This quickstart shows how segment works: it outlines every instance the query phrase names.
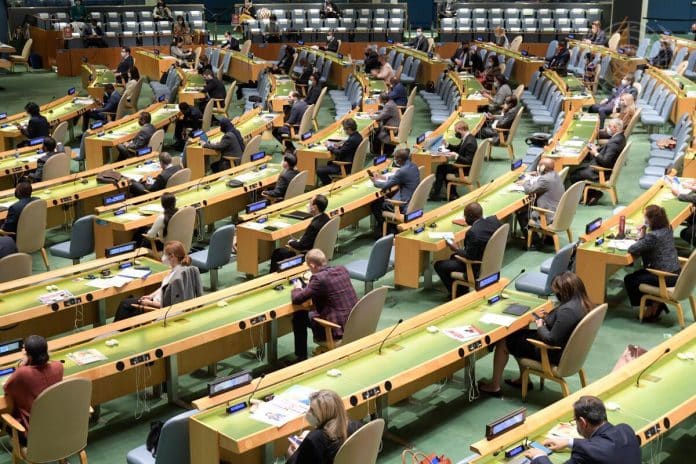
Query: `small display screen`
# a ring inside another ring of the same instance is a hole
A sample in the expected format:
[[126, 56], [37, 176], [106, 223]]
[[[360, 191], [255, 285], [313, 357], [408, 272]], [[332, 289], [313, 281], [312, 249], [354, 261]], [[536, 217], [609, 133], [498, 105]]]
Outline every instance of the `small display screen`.
[[519, 168], [522, 164], [522, 160], [520, 159], [518, 160], [516, 160], [511, 163], [511, 170], [515, 170]]
[[[486, 431], [485, 435], [488, 440], [490, 440], [524, 423], [526, 418], [526, 408], [521, 408], [493, 422], [486, 425]], [[514, 452], [514, 449], [510, 451]]]
[[387, 41], [388, 44], [393, 44], [394, 42], [394, 40], [390, 38], [388, 38]]
[[297, 43], [299, 45], [304, 45], [305, 42], [302, 40], [298, 40]]
[[411, 221], [419, 218], [423, 216], [423, 212], [422, 208], [412, 212], [405, 215], [405, 219], [407, 223]]
[[155, 49], [154, 52], [155, 55], [159, 55], [160, 53], [161, 52], [157, 49]]
[[424, 133], [420, 135], [419, 135], [416, 140], [417, 144], [419, 144], [423, 143], [426, 137], [426, 134]]
[[126, 199], [126, 195], [124, 191], [123, 193], [121, 193], [105, 197], [103, 201], [104, 206], [108, 206], [117, 203], [124, 201]]
[[262, 152], [255, 153], [251, 155], [251, 161], [257, 161], [264, 158], [265, 156], [265, 152], [261, 151]]
[[158, 102], [162, 102], [165, 101], [165, 95], [162, 95], [158, 97]]
[[43, 143], [44, 139], [43, 137], [40, 137], [32, 139], [29, 141], [29, 145], [32, 146], [36, 145], [41, 144]]
[[586, 234], [592, 233], [601, 227], [602, 223], [602, 218], [597, 218], [586, 225], [586, 230], [585, 228]]
[[68, 89], [68, 95], [72, 95], [75, 94], [76, 89], [74, 88], [76, 87], [73, 87]]
[[299, 266], [304, 263], [304, 255], [299, 255], [279, 262], [278, 267], [280, 271], [285, 271], [285, 270]]
[[301, 136], [302, 141], [304, 141], [312, 137], [312, 131], [309, 131], [305, 133]]
[[5, 355], [15, 353], [21, 351], [23, 347], [23, 342], [21, 339], [17, 339], [11, 341], [0, 344], [0, 355]]
[[6, 368], [0, 369], [0, 377], [2, 377], [13, 373], [16, 369], [15, 367], [10, 367]]
[[379, 156], [374, 159], [373, 164], [374, 165], [376, 166], [383, 163], [387, 160], [387, 156], [385, 155], [381, 155], [383, 156]]
[[140, 156], [148, 154], [152, 152], [152, 147], [147, 146], [149, 147], [144, 147], [137, 150], [137, 155]]
[[527, 50], [522, 50], [521, 53], [522, 56], [528, 56], [528, 54], [529, 54]]
[[103, 126], [104, 125], [104, 121], [96, 121], [90, 125], [90, 129], [95, 130], [93, 129], [97, 129]]
[[0, 112], [0, 120], [5, 119], [7, 118], [7, 114], [6, 112], [2, 112], [1, 114]]
[[134, 251], [136, 245], [136, 241], [132, 241], [125, 244], [120, 245], [105, 249], [105, 253], [106, 257], [112, 257]]
[[345, 56], [341, 53], [338, 53], [337, 56], [339, 59], [343, 59], [344, 57]]
[[480, 290], [498, 282], [500, 278], [500, 273], [499, 272], [476, 280], [475, 285], [476, 290]]
[[193, 131], [191, 134], [192, 137], [197, 138], [195, 137], [200, 137], [205, 132], [201, 129], [200, 129]]
[[247, 370], [239, 373], [215, 380], [214, 382], [208, 384], [208, 395], [212, 397], [226, 392], [242, 386], [247, 385], [251, 382], [252, 378], [251, 374]]
[[269, 203], [268, 200], [260, 200], [262, 201], [255, 202], [247, 205], [246, 208], [246, 213], [251, 213], [259, 211], [267, 207]]

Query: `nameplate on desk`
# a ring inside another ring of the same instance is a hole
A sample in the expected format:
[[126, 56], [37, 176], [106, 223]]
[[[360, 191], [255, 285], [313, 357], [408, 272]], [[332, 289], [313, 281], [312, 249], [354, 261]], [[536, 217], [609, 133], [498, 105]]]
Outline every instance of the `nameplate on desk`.
[[61, 203], [65, 203], [70, 202], [74, 199], [73, 198], [72, 196], [68, 196], [66, 197], [60, 198], [59, 201]]
[[63, 301], [64, 305], [65, 308], [72, 306], [82, 304], [82, 298], [78, 296], [79, 297], [71, 297]]
[[419, 135], [416, 140], [417, 144], [420, 144], [424, 142], [426, 137], [426, 135], [424, 132], [423, 134]]
[[405, 221], [408, 222], [412, 221], [419, 218], [423, 216], [423, 209], [418, 209], [418, 210], [408, 213], [405, 216]]
[[246, 205], [245, 210], [247, 214], [248, 214], [259, 211], [264, 209], [269, 205], [269, 201], [267, 200], [262, 200]]
[[601, 217], [592, 221], [586, 225], [585, 230], [586, 234], [589, 234], [597, 230], [601, 227], [602, 223], [602, 219]]
[[263, 314], [250, 319], [250, 324], [252, 325], [256, 325], [263, 322], [267, 320], [267, 319], [266, 315], [263, 315]]
[[264, 158], [266, 154], [265, 153], [264, 151], [263, 151], [252, 154], [251, 157], [250, 156], [252, 162], [260, 160]]
[[160, 54], [160, 50], [156, 49], [154, 51], [155, 56], [161, 55]]
[[377, 157], [373, 160], [373, 165], [377, 166], [378, 165], [383, 163], [387, 160], [387, 156], [386, 155], [382, 155]]
[[16, 353], [22, 351], [23, 347], [23, 339], [15, 339], [10, 341], [0, 344], [0, 356]]
[[248, 60], [249, 59], [253, 59], [254, 58], [254, 54], [251, 52], [250, 51], [247, 55]]
[[130, 365], [133, 366], [146, 362], [150, 361], [151, 357], [149, 353], [145, 353], [145, 354], [140, 355], [130, 358]]
[[476, 39], [477, 41], [481, 42], [483, 41], [483, 37], [481, 36], [477, 36]]
[[1, 369], [0, 370], [0, 377], [3, 377], [11, 374], [15, 372], [16, 368], [14, 367], [9, 367]]
[[525, 57], [529, 55], [528, 51], [526, 50], [522, 50], [521, 53], [521, 55]]
[[122, 192], [117, 194], [105, 197], [104, 196], [103, 202], [103, 206], [107, 206], [124, 201], [125, 201], [126, 197], [126, 193]]
[[279, 271], [283, 271], [302, 265], [304, 262], [304, 255], [300, 255], [278, 262], [278, 267]]
[[203, 134], [206, 133], [201, 129], [197, 129], [199, 130], [196, 130], [191, 133], [191, 137], [195, 138], [199, 137]]
[[480, 290], [485, 288], [496, 283], [500, 280], [500, 272], [498, 272], [493, 274], [476, 280], [475, 283], [475, 289]]
[[164, 102], [165, 100], [165, 95], [162, 95], [158, 97], [157, 101], [160, 102]]
[[297, 42], [298, 46], [299, 44], [300, 46], [305, 44], [306, 43], [302, 40], [298, 40]]
[[515, 170], [522, 166], [523, 161], [521, 160], [523, 159], [518, 159], [520, 160], [516, 160], [511, 163], [511, 170]]
[[29, 145], [32, 146], [37, 145], [43, 143], [44, 139], [44, 137], [38, 137], [33, 139], [32, 138], [29, 142]]
[[427, 56], [428, 56], [429, 59], [433, 59], [434, 55], [434, 53], [433, 52], [429, 52]]
[[253, 378], [249, 371], [242, 371], [241, 372], [218, 379], [208, 384], [208, 396], [212, 397], [232, 390], [246, 385], [250, 384]]
[[120, 245], [108, 248], [105, 249], [105, 257], [112, 257], [120, 255], [126, 253], [134, 251], [136, 246], [136, 242], [132, 241], [125, 244]]
[[378, 386], [372, 388], [362, 392], [362, 396], [363, 400], [366, 400], [370, 398], [375, 397], [381, 394], [381, 388]]
[[337, 57], [340, 59], [343, 59], [344, 57], [345, 56], [341, 53], [337, 53]]
[[90, 129], [93, 130], [101, 127], [104, 125], [104, 121], [95, 121], [97, 122], [93, 122], [90, 126]]
[[307, 133], [302, 134], [301, 139], [303, 141], [305, 141], [312, 137], [313, 134], [312, 131], [305, 132]]
[[575, 37], [575, 35], [573, 34], [568, 34], [567, 37], [569, 39], [574, 39]]
[[70, 95], [74, 95], [76, 90], [75, 87], [71, 87], [70, 89], [69, 87], [67, 94]]
[[7, 114], [6, 112], [2, 112], [1, 114], [0, 112], [0, 120], [6, 119], [7, 118]]
[[19, 167], [12, 168], [11, 172], [15, 173], [18, 172], [22, 171], [26, 168], [23, 166], [17, 166]]
[[152, 151], [152, 147], [147, 146], [149, 147], [144, 147], [137, 150], [137, 154], [138, 156], [142, 156], [148, 154], [150, 154]]
[[229, 414], [232, 414], [241, 410], [245, 409], [248, 405], [244, 402], [227, 407], [225, 411]]

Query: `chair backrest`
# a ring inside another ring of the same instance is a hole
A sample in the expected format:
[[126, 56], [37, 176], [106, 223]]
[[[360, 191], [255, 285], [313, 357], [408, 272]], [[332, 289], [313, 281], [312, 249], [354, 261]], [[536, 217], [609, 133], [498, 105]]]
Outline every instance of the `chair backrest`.
[[182, 168], [175, 173], [169, 178], [167, 182], [166, 187], [167, 188], [183, 184], [189, 182], [191, 179], [191, 170], [188, 168]]
[[148, 145], [152, 150], [154, 152], [160, 152], [162, 149], [164, 141], [165, 133], [163, 129], [159, 129], [154, 132], [149, 141]]
[[584, 181], [578, 181], [567, 189], [562, 196], [558, 204], [554, 217], [553, 222], [550, 226], [551, 229], [557, 231], [564, 231], [570, 228], [578, 205], [583, 193], [584, 185]]
[[674, 287], [672, 297], [676, 300], [683, 300], [691, 296], [696, 285], [696, 251], [693, 251], [689, 257], [686, 263], [682, 269]]
[[373, 282], [382, 277], [387, 273], [389, 266], [389, 260], [394, 241], [394, 237], [393, 234], [388, 234], [377, 240], [372, 248], [368, 259], [365, 280], [371, 282]]
[[412, 130], [414, 113], [415, 113], [415, 106], [409, 106], [404, 112], [401, 118], [398, 129], [397, 138], [399, 144], [403, 143], [407, 143], [409, 136]]
[[240, 164], [251, 162], [251, 155], [260, 152], [260, 147], [262, 140], [262, 135], [257, 135], [251, 139], [246, 143], [244, 151], [241, 158]]
[[32, 273], [32, 259], [31, 255], [24, 253], [12, 253], [0, 259], [0, 282], [6, 282], [30, 276]]
[[28, 60], [33, 42], [33, 38], [29, 38], [23, 47], [21, 55], [24, 60]]
[[302, 117], [299, 127], [298, 133], [299, 135], [304, 134], [309, 131], [312, 127], [312, 118], [315, 105], [308, 105]]
[[161, 430], [157, 449], [157, 453], [154, 464], [190, 464], [189, 437], [188, 429], [189, 423], [189, 417], [199, 412], [196, 408], [179, 414], [167, 420], [164, 424]]
[[517, 86], [513, 92], [513, 94], [517, 99], [519, 102], [525, 90], [523, 84], [521, 84]]
[[52, 137], [57, 143], [65, 143], [68, 131], [68, 121], [63, 121], [53, 130]]
[[138, 110], [138, 101], [140, 97], [141, 92], [145, 77], [140, 77], [136, 84], [132, 87], [129, 102], [127, 98], [128, 103], [128, 107], [136, 111]]
[[[362, 297], [355, 305], [352, 309], [346, 322], [343, 331], [343, 337], [341, 342], [341, 346], [358, 340], [374, 333], [377, 327], [384, 305], [389, 287], [383, 286], [373, 290]], [[389, 253], [387, 253], [386, 260], [389, 261]]]
[[206, 132], [211, 129], [213, 113], [213, 108], [215, 101], [212, 99], [210, 99], [205, 106], [202, 118], [201, 129]]
[[285, 193], [284, 200], [292, 198], [304, 193], [306, 187], [308, 176], [308, 171], [304, 170], [295, 175], [289, 183]]
[[424, 209], [428, 194], [431, 190], [435, 180], [435, 175], [431, 174], [420, 181], [413, 193], [406, 209], [406, 214], [420, 209]]
[[471, 167], [467, 176], [470, 184], [475, 183], [480, 177], [481, 173], [483, 169], [485, 158], [490, 149], [490, 139], [485, 139], [479, 143], [479, 144], [473, 158]]
[[676, 73], [680, 75], [684, 75], [685, 72], [689, 63], [686, 61], [682, 61], [676, 68]]
[[45, 239], [46, 221], [47, 204], [44, 200], [38, 199], [27, 204], [21, 212], [17, 228], [16, 245], [19, 252], [31, 254], [43, 248]]
[[570, 167], [566, 166], [559, 171], [559, 174], [558, 174], [561, 181], [561, 183], [565, 183], [565, 181], [569, 172], [569, 168]]
[[66, 176], [70, 174], [70, 159], [68, 154], [64, 152], [60, 153], [57, 153], [51, 156], [46, 162], [43, 169], [42, 180], [50, 180]]
[[637, 124], [640, 119], [640, 117], [642, 109], [638, 108], [635, 112], [633, 116], [626, 127], [624, 129], [624, 135], [626, 139], [628, 139], [630, 135], [631, 135]]
[[492, 235], [485, 247], [479, 272], [479, 276], [483, 277], [491, 275], [500, 271], [502, 267], [505, 249], [510, 227], [507, 223], [499, 227]]
[[221, 267], [228, 263], [229, 263], [232, 250], [232, 245], [234, 240], [235, 230], [235, 225], [225, 225], [215, 230], [211, 236], [208, 251], [206, 264], [209, 269], [213, 269]]
[[240, 52], [242, 53], [242, 56], [248, 55], [251, 49], [251, 44], [252, 46], [251, 40], [248, 39], [247, 41], [246, 39], [240, 48]]
[[632, 145], [632, 141], [628, 141], [622, 151], [619, 155], [615, 163], [610, 176], [607, 182], [607, 186], [616, 186], [618, 181], [619, 176], [623, 167], [626, 163], [626, 159]]
[[351, 174], [355, 174], [362, 170], [365, 164], [366, 157], [369, 146], [369, 137], [365, 137], [361, 142], [357, 148], [354, 155], [351, 170]]
[[618, 33], [611, 34], [613, 35], [609, 38], [607, 47], [613, 51], [617, 51], [619, 43], [621, 39], [621, 34], [617, 32]]
[[236, 91], [237, 82], [233, 81], [231, 85], [228, 87], [224, 101], [224, 106], [221, 108], [217, 108], [217, 114], [223, 114], [226, 118], [228, 115], [231, 101]]
[[385, 425], [384, 419], [378, 418], [363, 426], [349, 437], [342, 445], [338, 451], [334, 459], [334, 464], [353, 464], [357, 463], [364, 464], [375, 464], [376, 462]]
[[127, 98], [130, 93], [126, 90], [119, 101], [114, 118], [114, 120], [119, 120], [125, 116], [129, 106], [129, 103]]
[[313, 247], [322, 250], [329, 262], [333, 257], [334, 251], [340, 224], [340, 216], [336, 216], [330, 220], [321, 228], [316, 237]]
[[321, 91], [319, 96], [313, 106], [314, 106], [312, 114], [312, 120], [316, 120], [324, 99], [324, 97], [328, 90], [328, 87], [324, 86]]
[[415, 102], [415, 100], [418, 90], [417, 86], [414, 86], [412, 90], [409, 95], [407, 102], [407, 107], [414, 106]]
[[571, 259], [576, 246], [576, 243], [569, 243], [563, 247], [556, 253], [552, 259], [545, 286], [545, 294], [552, 294], [551, 286], [553, 281], [558, 275], [569, 270]]
[[605, 303], [591, 310], [579, 323], [573, 331], [564, 349], [557, 367], [557, 372], [560, 377], [567, 377], [576, 374], [583, 366], [598, 332], [601, 327], [607, 311], [608, 305]]
[[90, 411], [90, 403], [92, 391], [92, 384], [89, 379], [79, 378], [70, 378], [50, 386], [38, 395], [32, 406], [27, 442], [26, 457], [28, 462], [50, 462], [59, 460], [78, 453], [86, 448]]
[[523, 37], [522, 35], [519, 35], [515, 36], [510, 44], [510, 50], [517, 52], [523, 41]]
[[72, 228], [70, 242], [69, 255], [83, 257], [93, 252], [94, 252], [94, 223], [96, 216], [94, 215], [87, 215], [79, 218], [73, 223]]
[[508, 133], [508, 136], [506, 140], [506, 145], [512, 145], [513, 141], [521, 120], [523, 111], [524, 111], [524, 107], [521, 106], [518, 111], [515, 117]]
[[165, 243], [169, 241], [175, 240], [179, 241], [183, 244], [186, 251], [188, 253], [191, 247], [196, 216], [196, 209], [190, 206], [179, 209], [171, 218], [167, 227], [167, 235], [165, 238]]

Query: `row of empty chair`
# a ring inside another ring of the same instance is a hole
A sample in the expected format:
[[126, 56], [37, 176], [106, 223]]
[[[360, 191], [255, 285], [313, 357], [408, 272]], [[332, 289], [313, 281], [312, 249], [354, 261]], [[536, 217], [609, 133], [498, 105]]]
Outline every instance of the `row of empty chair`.
[[501, 18], [505, 19], [526, 18], [560, 18], [577, 19], [584, 18], [592, 21], [597, 20], [602, 20], [603, 12], [601, 8], [591, 7], [593, 8], [574, 8], [570, 9], [566, 8], [457, 8], [455, 11], [456, 18], [487, 18], [492, 19]]
[[673, 108], [676, 103], [677, 95], [654, 77], [645, 74], [641, 76], [635, 76], [639, 79], [640, 87], [639, 97], [636, 105], [641, 111], [641, 123], [650, 130], [656, 127], [660, 127], [669, 122], [670, 117]]
[[[644, 170], [644, 174], [639, 180], [639, 184], [641, 188], [646, 189], [650, 188], [653, 184], [664, 176], [666, 168], [671, 165], [678, 167], [680, 172], [683, 166], [685, 153], [690, 145], [693, 131], [693, 122], [689, 114], [685, 113], [679, 120], [675, 126], [671, 134], [667, 135], [659, 134], [653, 134], [649, 136], [650, 142], [650, 150], [647, 165]], [[671, 149], [658, 147], [658, 142], [662, 141], [673, 136], [676, 142], [675, 147]]]
[[[407, 10], [404, 4], [404, 7], [384, 8], [345, 8], [341, 9], [341, 19], [349, 20], [368, 19], [406, 19]], [[288, 7], [283, 9], [281, 5], [274, 5], [274, 7], [269, 9], [271, 14], [276, 16], [277, 20], [286, 19], [294, 20], [318, 18], [322, 17], [320, 8], [311, 8], [307, 9]]]

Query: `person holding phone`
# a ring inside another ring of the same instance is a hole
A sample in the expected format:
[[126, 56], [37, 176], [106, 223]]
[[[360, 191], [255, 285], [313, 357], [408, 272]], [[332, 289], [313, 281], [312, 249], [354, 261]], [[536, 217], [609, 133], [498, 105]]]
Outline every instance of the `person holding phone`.
[[[501, 382], [505, 367], [511, 355], [517, 359], [523, 358], [541, 360], [540, 351], [526, 339], [536, 339], [550, 345], [560, 347], [560, 350], [549, 350], [549, 360], [554, 365], [558, 363], [565, 347], [574, 329], [589, 311], [594, 307], [587, 294], [584, 284], [576, 274], [567, 271], [555, 277], [552, 283], [552, 291], [560, 303], [555, 310], [549, 314], [544, 313], [535, 315], [536, 329], [523, 329], [511, 334], [496, 344], [493, 365], [493, 373], [490, 381], [479, 381], [479, 391], [493, 396], [502, 397]], [[519, 377], [515, 379], [506, 379], [504, 383], [516, 388], [521, 388], [521, 381]], [[531, 381], [528, 388], [532, 389]]]

